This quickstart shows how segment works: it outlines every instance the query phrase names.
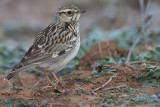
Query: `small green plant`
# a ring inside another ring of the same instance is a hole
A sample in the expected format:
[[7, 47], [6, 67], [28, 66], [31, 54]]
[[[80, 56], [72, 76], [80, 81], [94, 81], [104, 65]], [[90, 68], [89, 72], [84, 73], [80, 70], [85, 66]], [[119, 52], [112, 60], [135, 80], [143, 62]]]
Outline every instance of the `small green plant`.
[[107, 94], [105, 97], [104, 103], [105, 102], [107, 102], [109, 104], [115, 103], [115, 100], [117, 96], [115, 95], [117, 94]]
[[99, 65], [108, 65], [108, 66], [112, 64], [116, 64], [120, 65], [124, 63], [126, 60], [126, 58], [124, 57], [120, 57], [120, 55], [116, 56], [120, 58], [114, 59], [114, 58], [110, 56], [105, 56], [107, 57], [102, 60], [95, 61], [97, 62], [94, 64]]
[[103, 102], [104, 103], [100, 106], [104, 107], [113, 106], [116, 102], [116, 96], [117, 98], [116, 94], [107, 94], [104, 99]]
[[117, 70], [113, 69], [107, 69], [107, 70], [100, 72], [98, 72], [92, 71], [92, 76], [90, 78], [92, 79], [101, 77], [106, 75], [110, 75]]
[[112, 64], [116, 62], [112, 57], [106, 57], [105, 59], [97, 61], [93, 66], [92, 64], [92, 70], [93, 68], [92, 72], [92, 76], [90, 78], [92, 79], [107, 75], [111, 75], [112, 73], [116, 71], [115, 69], [110, 66], [110, 64]]
[[75, 94], [78, 95], [84, 94], [86, 92], [80, 87], [79, 87], [75, 89]]
[[13, 66], [17, 63], [18, 63], [18, 62], [23, 55], [24, 55], [25, 51], [22, 49], [17, 47], [17, 49], [13, 48], [15, 49], [10, 49], [5, 46], [1, 46], [0, 49], [0, 73], [8, 73]]
[[0, 99], [0, 104], [1, 104], [5, 107], [44, 107], [40, 105], [35, 105], [26, 101], [23, 101], [19, 102], [14, 99], [4, 100], [4, 101]]
[[123, 88], [122, 87], [121, 92], [125, 93], [126, 92], [130, 94], [133, 94], [140, 91], [138, 89], [128, 88]]
[[102, 60], [100, 60], [96, 61], [96, 64], [99, 65], [105, 65], [116, 64], [117, 63], [115, 59], [109, 56], [108, 56]]
[[153, 95], [151, 96], [147, 94], [142, 94], [144, 95], [137, 95], [129, 99], [129, 102], [134, 103], [138, 103], [140, 104], [151, 103], [149, 104], [154, 103], [159, 103], [160, 105], [160, 95]]
[[131, 58], [131, 61], [152, 61], [150, 60], [160, 61], [160, 45], [159, 45], [155, 47], [153, 52], [141, 52], [137, 55], [138, 54], [133, 54]]
[[160, 86], [160, 66], [156, 66], [150, 65], [148, 64], [146, 67], [147, 71], [138, 76], [138, 80], [144, 82], [143, 86]]
[[91, 83], [92, 82], [90, 78], [76, 78], [75, 77], [74, 82], [78, 83], [83, 84]]
[[156, 46], [155, 49], [154, 54], [155, 52], [154, 59], [156, 59], [158, 61], [160, 61], [160, 45]]
[[153, 80], [148, 80], [144, 81], [142, 87], [160, 87], [160, 80], [152, 79]]
[[160, 66], [155, 66], [147, 64], [149, 65], [146, 66], [147, 72], [145, 72], [138, 77], [140, 81], [141, 79], [142, 81], [145, 80], [156, 79], [160, 79]]

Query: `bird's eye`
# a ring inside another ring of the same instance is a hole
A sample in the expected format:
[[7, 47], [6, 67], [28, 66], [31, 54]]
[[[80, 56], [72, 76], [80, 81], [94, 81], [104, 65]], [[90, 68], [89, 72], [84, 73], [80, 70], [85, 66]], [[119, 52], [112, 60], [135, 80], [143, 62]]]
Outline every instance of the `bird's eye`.
[[69, 15], [73, 13], [70, 11], [68, 11], [67, 14], [69, 14]]

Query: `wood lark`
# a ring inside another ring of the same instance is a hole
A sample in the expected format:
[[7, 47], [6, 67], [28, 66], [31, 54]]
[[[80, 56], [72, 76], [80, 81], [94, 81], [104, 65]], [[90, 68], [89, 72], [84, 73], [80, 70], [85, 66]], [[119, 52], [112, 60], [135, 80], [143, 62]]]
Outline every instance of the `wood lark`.
[[[68, 63], [74, 58], [78, 51], [80, 46], [79, 24], [79, 19], [81, 14], [85, 12], [84, 10], [81, 10], [76, 7], [72, 5], [65, 5], [60, 8], [55, 17], [53, 22], [47, 27], [38, 34], [35, 39], [33, 44], [26, 53], [17, 66], [14, 67], [11, 72], [7, 75], [5, 79], [9, 80], [13, 77], [19, 72], [24, 71], [31, 69], [36, 69], [40, 71], [44, 72], [46, 78], [50, 85], [55, 86], [58, 82], [59, 81], [55, 74], [56, 73], [65, 67], [67, 63]], [[56, 81], [56, 84], [52, 84], [47, 74], [48, 73], [52, 73]]]

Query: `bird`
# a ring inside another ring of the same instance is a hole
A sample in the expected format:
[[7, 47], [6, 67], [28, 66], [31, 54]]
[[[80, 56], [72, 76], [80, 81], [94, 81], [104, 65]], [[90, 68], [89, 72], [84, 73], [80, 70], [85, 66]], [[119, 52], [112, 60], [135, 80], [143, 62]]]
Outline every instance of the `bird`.
[[[81, 10], [77, 7], [73, 5], [69, 5], [67, 4], [58, 9], [58, 10], [52, 22], [44, 29], [40, 32], [39, 32], [35, 38], [33, 43], [17, 65], [13, 67], [11, 71], [4, 79], [9, 81], [12, 78], [18, 73], [24, 71], [30, 70], [31, 69], [35, 69], [40, 71], [43, 72], [50, 86], [55, 86], [59, 81], [55, 73], [59, 72], [62, 69], [76, 56], [80, 47], [80, 42], [79, 23], [80, 17], [82, 13], [86, 12], [85, 10]], [[53, 84], [48, 76], [48, 73], [51, 73], [56, 81], [56, 82], [57, 83]]]

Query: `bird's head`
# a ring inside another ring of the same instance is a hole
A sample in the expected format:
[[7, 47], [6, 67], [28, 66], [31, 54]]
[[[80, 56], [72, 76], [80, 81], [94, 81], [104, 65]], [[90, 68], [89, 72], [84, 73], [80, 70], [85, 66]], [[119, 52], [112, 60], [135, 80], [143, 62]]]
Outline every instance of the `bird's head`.
[[65, 22], [79, 21], [80, 15], [86, 11], [82, 10], [81, 10], [76, 7], [72, 5], [65, 5], [61, 7], [58, 12], [58, 15], [61, 20]]

